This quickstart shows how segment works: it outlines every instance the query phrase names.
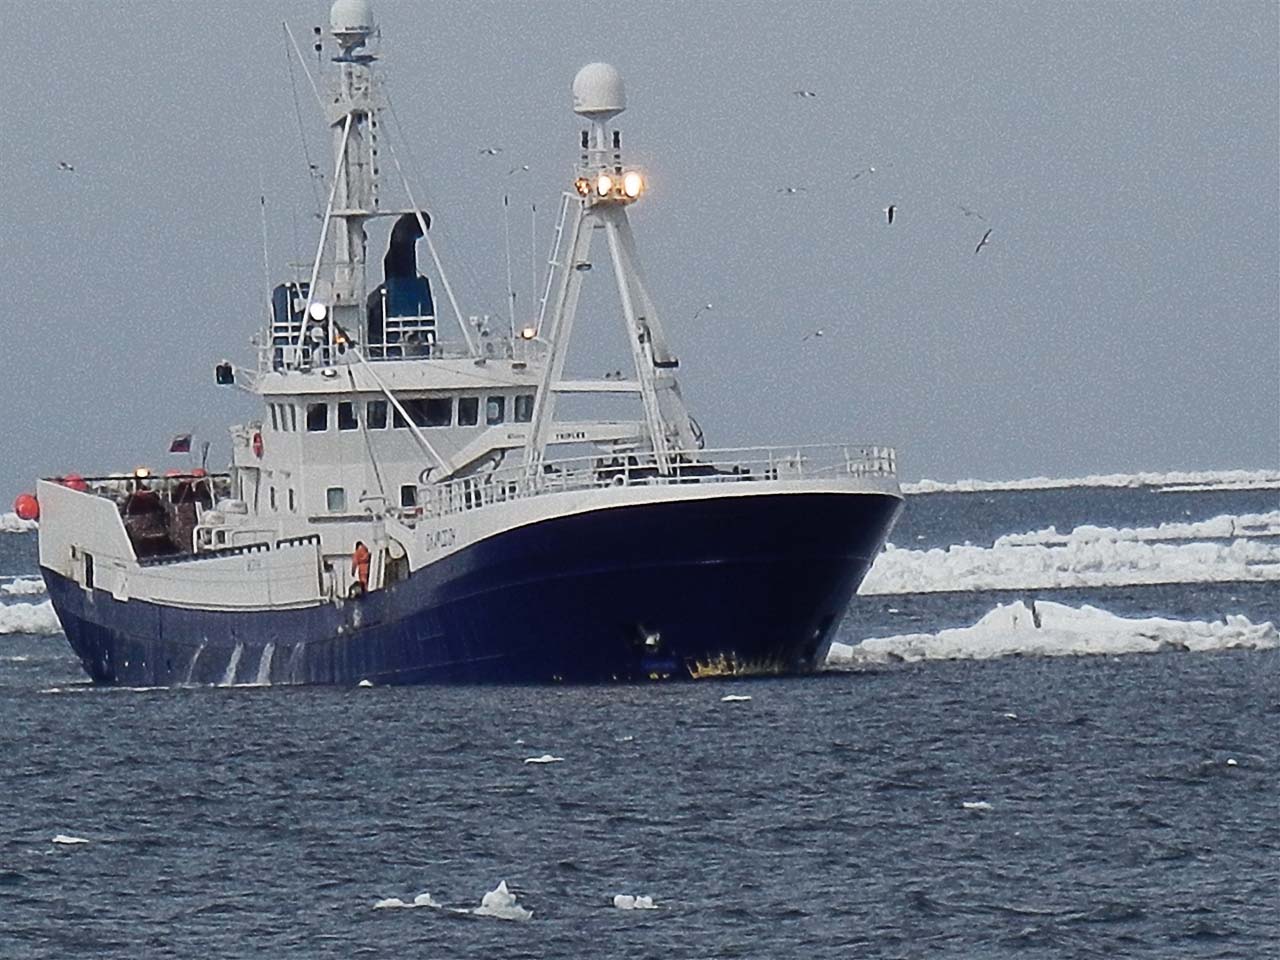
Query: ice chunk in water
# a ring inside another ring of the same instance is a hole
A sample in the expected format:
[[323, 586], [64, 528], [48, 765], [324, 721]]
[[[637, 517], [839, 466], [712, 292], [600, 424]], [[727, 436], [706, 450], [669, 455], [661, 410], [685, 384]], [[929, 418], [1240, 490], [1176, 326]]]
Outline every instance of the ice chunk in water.
[[509, 920], [529, 920], [532, 916], [532, 912], [518, 905], [516, 895], [512, 894], [503, 879], [494, 890], [488, 892], [483, 896], [480, 906], [471, 911], [476, 915]]
[[618, 894], [613, 897], [613, 907], [626, 910], [645, 909], [650, 910], [657, 908], [651, 896], [643, 895]]

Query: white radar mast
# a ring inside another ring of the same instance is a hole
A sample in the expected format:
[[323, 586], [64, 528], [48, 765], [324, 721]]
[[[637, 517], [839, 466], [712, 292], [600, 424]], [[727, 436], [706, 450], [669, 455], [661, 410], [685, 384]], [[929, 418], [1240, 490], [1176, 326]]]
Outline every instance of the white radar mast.
[[[366, 338], [366, 223], [372, 219], [408, 215], [416, 219], [469, 350], [474, 353], [478, 348], [463, 316], [428, 233], [429, 223], [414, 200], [411, 188], [401, 172], [402, 184], [411, 204], [408, 210], [383, 209], [379, 196], [379, 113], [384, 104], [374, 80], [372, 65], [379, 59], [372, 48], [378, 35], [370, 0], [335, 0], [330, 9], [330, 32], [338, 52], [330, 58], [338, 70], [337, 83], [324, 106], [332, 134], [333, 166], [330, 189], [307, 290], [303, 324], [293, 324], [292, 366], [302, 366], [317, 353], [302, 350], [304, 334], [320, 332], [330, 358], [349, 346], [363, 345]], [[393, 143], [387, 142], [398, 171]], [[328, 276], [321, 276], [324, 265], [329, 266]], [[434, 316], [428, 320], [434, 334]]]
[[[646, 185], [642, 172], [623, 164], [620, 132], [608, 124], [627, 108], [622, 77], [613, 65], [595, 61], [579, 70], [572, 84], [574, 112], [590, 122], [590, 129], [581, 131], [581, 149], [572, 191], [566, 192], [538, 327], [522, 330], [523, 337], [545, 339], [549, 347], [524, 458], [531, 477], [538, 474], [551, 432], [556, 394], [563, 391], [562, 376], [583, 279], [591, 267], [590, 250], [595, 229], [604, 230], [636, 374], [634, 386], [642, 401], [647, 435], [658, 471], [669, 474], [674, 452], [695, 450], [697, 443], [674, 373], [679, 362], [670, 351], [642, 270], [626, 208], [641, 197]], [[619, 384], [609, 384], [606, 392], [617, 393]]]

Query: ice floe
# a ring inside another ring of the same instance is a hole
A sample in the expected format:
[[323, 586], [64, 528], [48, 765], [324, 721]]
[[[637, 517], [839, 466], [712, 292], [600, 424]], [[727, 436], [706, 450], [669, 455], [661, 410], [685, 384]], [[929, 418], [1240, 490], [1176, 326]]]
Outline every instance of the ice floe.
[[419, 893], [412, 901], [407, 902], [397, 897], [388, 898], [377, 901], [374, 905], [374, 909], [401, 908], [439, 908], [443, 906], [433, 899], [429, 892]]
[[519, 906], [516, 895], [510, 892], [504, 879], [495, 889], [484, 894], [480, 905], [470, 912], [478, 916], [487, 916], [507, 920], [528, 920], [533, 916], [532, 911]]
[[[0, 594], [15, 596], [31, 596], [46, 593], [44, 581], [38, 578], [14, 577], [5, 582], [0, 582]], [[0, 577], [0, 581], [7, 578]]]
[[1019, 601], [994, 608], [971, 627], [946, 629], [934, 634], [912, 634], [864, 640], [854, 645], [833, 642], [827, 663], [829, 669], [855, 668], [861, 665], [899, 661], [986, 659], [1013, 655], [1058, 656], [1105, 654], [1152, 653], [1167, 650], [1212, 651], [1230, 649], [1266, 649], [1280, 647], [1280, 633], [1270, 621], [1255, 625], [1245, 617], [1228, 615], [1224, 622], [1184, 621], [1162, 618], [1125, 619], [1086, 604], [1078, 608], [1041, 600], [1028, 605]]
[[33, 520], [24, 520], [20, 518], [13, 512], [0, 513], [0, 533], [24, 533], [38, 529], [38, 523]]
[[1090, 475], [1074, 478], [1058, 478], [1038, 477], [1013, 480], [988, 480], [970, 479], [948, 482], [940, 482], [926, 479], [913, 483], [902, 483], [903, 492], [910, 494], [949, 492], [977, 492], [1055, 489], [1074, 487], [1152, 487], [1172, 489], [1280, 489], [1280, 473], [1268, 470], [1251, 471], [1230, 469], [1229, 471], [1151, 472], [1127, 474]]
[[548, 754], [544, 754], [536, 757], [525, 758], [523, 762], [526, 764], [546, 764], [562, 762], [564, 758]]
[[1239, 538], [1280, 537], [1280, 510], [1261, 514], [1223, 515], [1203, 521], [1163, 523], [1155, 527], [1113, 528], [1082, 525], [1065, 534], [1058, 532], [1054, 526], [1031, 532], [1005, 535], [995, 540], [994, 546], [1061, 545], [1073, 542], [1134, 541], [1234, 540]]
[[993, 810], [992, 804], [986, 801], [962, 801], [962, 807], [964, 810], [978, 812], [985, 812]]
[[721, 697], [721, 702], [731, 703], [732, 702], [745, 702], [753, 700], [751, 695], [740, 695], [730, 694]]
[[47, 600], [41, 603], [22, 603], [0, 604], [0, 634], [54, 635], [62, 632], [51, 602]]
[[613, 907], [624, 910], [649, 910], [658, 909], [651, 896], [643, 895], [617, 894], [612, 898]]
[[1083, 526], [1061, 535], [1053, 528], [1001, 536], [990, 548], [965, 544], [927, 550], [902, 549], [890, 544], [877, 558], [859, 592], [865, 595], [987, 590], [1072, 588], [1140, 584], [1280, 580], [1280, 512], [1222, 517], [1196, 523], [1175, 523], [1146, 528], [1109, 528]]
[[81, 845], [91, 843], [88, 839], [76, 836], [59, 833], [51, 838], [51, 842], [55, 844], [66, 845]]

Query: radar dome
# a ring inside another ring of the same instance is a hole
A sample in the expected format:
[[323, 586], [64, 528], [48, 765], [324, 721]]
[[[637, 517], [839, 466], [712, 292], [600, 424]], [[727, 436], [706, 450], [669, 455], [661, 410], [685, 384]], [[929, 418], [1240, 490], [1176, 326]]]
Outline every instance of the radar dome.
[[605, 120], [622, 112], [626, 107], [623, 81], [617, 69], [608, 63], [594, 62], [582, 67], [575, 77], [572, 87], [575, 113], [601, 120]]
[[335, 36], [348, 35], [367, 35], [373, 32], [374, 26], [371, 2], [367, 0], [335, 0], [330, 10], [330, 25]]

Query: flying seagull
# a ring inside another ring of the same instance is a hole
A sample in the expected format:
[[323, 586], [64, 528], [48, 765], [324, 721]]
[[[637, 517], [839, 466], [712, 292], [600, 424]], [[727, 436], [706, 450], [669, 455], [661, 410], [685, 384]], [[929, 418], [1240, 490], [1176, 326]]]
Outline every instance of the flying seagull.
[[988, 228], [974, 251], [975, 255], [988, 243], [988, 239], [992, 232], [993, 228]]
[[75, 168], [72, 164], [65, 161], [58, 161], [58, 170], [64, 172], [75, 172]]
[[965, 217], [976, 217], [980, 220], [985, 220], [985, 217], [979, 212], [969, 208], [962, 204], [958, 204], [959, 209], [962, 211]]
[[[856, 173], [849, 179], [855, 180], [862, 176], [874, 174], [881, 168], [871, 165]], [[893, 165], [891, 164], [884, 164], [882, 168], [887, 168]]]
[[502, 152], [504, 148], [498, 147], [489, 146], [478, 149], [480, 154], [490, 156], [496, 156]]
[[798, 89], [793, 92], [793, 96], [802, 99], [808, 99], [815, 98], [819, 95], [812, 90], [806, 89]]
[[888, 225], [893, 225], [896, 209], [896, 204], [891, 204], [884, 209]]
[[802, 338], [802, 342], [812, 338], [821, 338], [825, 335], [823, 329], [817, 329], [807, 334]]
[[508, 176], [514, 175], [519, 172], [526, 172], [530, 170], [530, 166], [528, 164], [524, 164], [513, 168], [508, 172]]
[[701, 313], [712, 309], [712, 303], [707, 303], [697, 308], [691, 319], [696, 320]]
[[791, 195], [807, 191], [807, 188], [800, 186], [785, 186], [780, 188], [775, 192]]

